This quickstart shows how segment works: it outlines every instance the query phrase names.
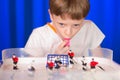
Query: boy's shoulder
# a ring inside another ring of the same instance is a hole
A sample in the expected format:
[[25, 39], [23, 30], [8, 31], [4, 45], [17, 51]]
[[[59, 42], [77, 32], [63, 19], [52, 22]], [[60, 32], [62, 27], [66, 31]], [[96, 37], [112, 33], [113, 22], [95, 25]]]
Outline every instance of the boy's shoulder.
[[48, 25], [46, 23], [45, 25], [37, 27], [33, 29], [34, 32], [47, 31], [48, 31]]
[[34, 30], [39, 30], [46, 29], [48, 25], [46, 23], [45, 25], [34, 28]]
[[84, 20], [83, 23], [86, 24], [93, 24], [95, 23], [91, 20]]
[[97, 28], [98, 26], [91, 20], [84, 20], [83, 22], [83, 26], [87, 26], [85, 27], [90, 28], [92, 29], [93, 28]]

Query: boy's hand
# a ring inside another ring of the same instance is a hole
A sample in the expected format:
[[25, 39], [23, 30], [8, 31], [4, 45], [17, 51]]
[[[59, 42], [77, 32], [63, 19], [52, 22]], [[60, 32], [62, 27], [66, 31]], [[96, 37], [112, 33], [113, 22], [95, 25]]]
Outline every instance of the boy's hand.
[[70, 47], [71, 46], [66, 46], [67, 41], [63, 41], [58, 47], [55, 52], [57, 54], [63, 54], [67, 53]]

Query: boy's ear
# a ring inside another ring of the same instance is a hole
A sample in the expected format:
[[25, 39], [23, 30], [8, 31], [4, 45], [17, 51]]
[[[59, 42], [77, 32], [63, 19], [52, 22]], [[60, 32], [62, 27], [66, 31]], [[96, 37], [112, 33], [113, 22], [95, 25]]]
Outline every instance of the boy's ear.
[[50, 19], [53, 20], [53, 16], [52, 15], [50, 9], [48, 9], [48, 12], [50, 16]]

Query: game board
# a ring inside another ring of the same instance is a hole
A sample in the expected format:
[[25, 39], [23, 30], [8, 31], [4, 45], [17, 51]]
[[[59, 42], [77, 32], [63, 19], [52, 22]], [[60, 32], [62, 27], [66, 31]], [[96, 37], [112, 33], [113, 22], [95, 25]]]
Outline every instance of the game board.
[[[16, 56], [18, 57], [17, 69], [14, 69], [14, 59], [13, 61], [12, 56], [13, 55], [11, 52], [11, 56], [9, 53], [9, 56], [5, 56], [8, 58], [4, 58], [3, 64], [0, 68], [0, 80], [22, 80], [26, 79], [27, 80], [60, 80], [120, 80], [120, 65], [119, 65], [113, 61], [106, 58], [92, 57], [80, 56], [82, 57], [73, 57], [73, 58], [75, 61], [75, 63], [73, 64], [70, 63], [70, 57], [68, 55], [48, 54], [47, 57], [39, 57], [21, 56], [18, 55], [19, 53], [25, 55], [25, 53], [22, 48], [20, 52], [20, 49], [18, 53], [17, 53], [14, 52], [18, 52], [16, 51], [17, 50], [13, 51]], [[53, 69], [48, 68], [48, 64], [46, 64], [50, 61], [51, 61], [56, 64], [53, 65]], [[96, 67], [92, 69], [91, 67], [91, 63], [93, 58], [94, 58], [94, 61], [98, 63], [97, 64], [93, 66]], [[56, 66], [58, 63], [55, 63], [55, 62], [56, 58], [58, 62], [60, 61], [61, 64], [60, 64], [59, 68], [56, 68]]]

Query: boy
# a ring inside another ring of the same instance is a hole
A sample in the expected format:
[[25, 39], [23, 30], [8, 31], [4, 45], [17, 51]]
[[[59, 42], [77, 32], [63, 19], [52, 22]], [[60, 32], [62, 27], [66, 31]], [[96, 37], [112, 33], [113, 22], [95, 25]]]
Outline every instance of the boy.
[[[67, 54], [70, 49], [74, 51], [76, 57], [77, 56], [87, 56], [87, 50], [89, 49], [93, 49], [99, 47], [105, 36], [104, 35], [99, 29], [92, 21], [88, 20], [84, 20], [84, 19], [87, 15], [89, 11], [90, 7], [89, 2], [88, 0], [50, 0], [50, 4], [49, 2], [50, 7], [49, 12], [51, 20], [51, 23], [49, 23], [41, 27], [34, 29], [31, 35], [30, 36], [28, 41], [25, 47], [26, 48], [30, 48], [36, 51], [34, 53], [30, 53], [30, 55], [39, 57], [41, 56], [45, 56], [49, 53], [62, 54]], [[68, 43], [65, 39], [64, 41], [65, 38], [70, 39], [69, 41], [69, 46], [66, 46], [66, 43]], [[35, 50], [36, 49], [38, 50]]]

